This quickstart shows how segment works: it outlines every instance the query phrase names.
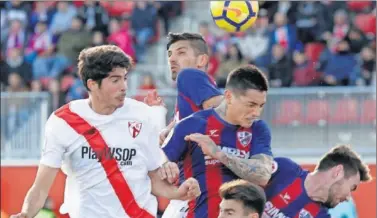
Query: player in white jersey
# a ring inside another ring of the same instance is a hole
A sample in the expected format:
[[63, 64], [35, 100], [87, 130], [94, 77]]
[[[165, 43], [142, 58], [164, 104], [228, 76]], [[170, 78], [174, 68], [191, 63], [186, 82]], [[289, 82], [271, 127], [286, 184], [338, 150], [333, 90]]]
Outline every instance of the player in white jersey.
[[197, 181], [191, 178], [187, 180], [179, 188], [161, 179], [157, 173], [163, 161], [162, 154], [158, 144], [159, 140], [158, 132], [153, 124], [147, 105], [125, 97], [127, 73], [131, 65], [129, 57], [116, 46], [107, 45], [90, 48], [80, 52], [78, 67], [79, 74], [89, 93], [89, 99], [73, 101], [54, 112], [47, 121], [45, 128], [45, 141], [42, 153], [42, 157], [35, 181], [25, 198], [21, 213], [10, 217], [17, 218], [25, 218], [34, 217], [42, 207], [47, 197], [50, 188], [60, 167], [64, 164], [69, 170], [68, 177], [72, 176], [77, 184], [79, 191], [79, 203], [77, 211], [70, 213], [70, 218], [82, 218], [86, 217], [95, 218], [149, 218], [156, 217], [157, 207], [157, 201], [155, 196], [162, 196], [170, 199], [187, 200], [193, 199], [201, 194]]

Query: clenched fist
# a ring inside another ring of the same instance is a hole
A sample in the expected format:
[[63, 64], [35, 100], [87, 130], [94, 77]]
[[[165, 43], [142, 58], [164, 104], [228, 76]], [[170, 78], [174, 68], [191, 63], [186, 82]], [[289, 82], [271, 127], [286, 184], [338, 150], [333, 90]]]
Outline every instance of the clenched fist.
[[189, 200], [189, 201], [194, 199], [200, 196], [201, 194], [201, 192], [199, 184], [197, 180], [193, 178], [189, 178], [181, 184], [177, 191], [178, 192], [178, 196], [177, 200], [182, 200], [184, 201]]

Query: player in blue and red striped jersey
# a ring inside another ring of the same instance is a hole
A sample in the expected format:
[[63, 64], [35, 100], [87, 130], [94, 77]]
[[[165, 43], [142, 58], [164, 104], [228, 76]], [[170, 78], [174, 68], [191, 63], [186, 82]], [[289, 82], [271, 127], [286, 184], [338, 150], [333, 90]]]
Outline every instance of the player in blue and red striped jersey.
[[[260, 185], [266, 185], [269, 179], [272, 169], [271, 135], [266, 123], [258, 119], [266, 101], [268, 86], [267, 78], [255, 66], [245, 66], [233, 70], [228, 77], [223, 101], [218, 107], [198, 112], [178, 122], [171, 137], [163, 149], [169, 161], [178, 162], [180, 167], [180, 182], [189, 177], [193, 177], [198, 180], [203, 194], [195, 201], [188, 202], [176, 201], [171, 201], [163, 217], [172, 218], [185, 216], [195, 218], [217, 218], [221, 199], [218, 193], [220, 186], [224, 183], [232, 180], [241, 178]], [[204, 143], [209, 140], [215, 143]], [[193, 141], [204, 141], [198, 144]]]
[[185, 33], [169, 33], [167, 46], [168, 56], [168, 61], [171, 72], [171, 77], [173, 81], [176, 81], [178, 93], [175, 110], [175, 118], [160, 135], [160, 143], [161, 145], [177, 121], [182, 119], [200, 110], [218, 106], [222, 99], [222, 93], [217, 87], [214, 80], [206, 72], [209, 62], [209, 49], [207, 44], [200, 34], [184, 32]]
[[319, 162], [314, 172], [309, 172], [301, 168], [298, 164], [287, 158], [275, 158], [274, 165], [274, 169], [270, 180], [265, 189], [267, 200], [263, 218], [329, 218], [328, 209], [334, 207], [340, 203], [347, 200], [351, 197], [351, 193], [356, 190], [357, 186], [362, 182], [368, 182], [371, 178], [368, 166], [363, 164], [359, 156], [348, 146], [340, 145], [327, 152]]

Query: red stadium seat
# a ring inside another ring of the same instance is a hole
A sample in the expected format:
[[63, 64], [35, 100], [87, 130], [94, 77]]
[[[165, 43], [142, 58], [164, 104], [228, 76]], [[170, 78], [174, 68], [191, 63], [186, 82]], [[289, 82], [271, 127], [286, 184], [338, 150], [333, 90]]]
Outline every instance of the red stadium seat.
[[340, 124], [353, 123], [357, 122], [358, 118], [358, 102], [354, 99], [344, 99], [336, 102], [334, 110], [333, 110], [330, 118], [330, 122], [333, 124]]
[[365, 100], [362, 104], [361, 112], [360, 117], [361, 115], [360, 120], [362, 124], [376, 124], [376, 100], [374, 99], [367, 99], [369, 100]]
[[310, 124], [322, 125], [326, 122], [328, 121], [329, 117], [330, 108], [329, 103], [325, 100], [311, 100], [307, 105], [307, 109], [305, 119], [305, 123]]
[[324, 48], [324, 45], [320, 43], [308, 43], [305, 47], [305, 53], [309, 60], [314, 61], [312, 62], [317, 62], [319, 59], [320, 55]]
[[372, 6], [372, 1], [348, 1], [347, 4], [348, 8], [352, 11], [353, 11], [357, 12], [362, 11], [367, 8]]
[[354, 19], [354, 25], [358, 28], [364, 33], [367, 34], [376, 35], [376, 15], [371, 13], [372, 14], [361, 14], [357, 15]]
[[300, 102], [296, 100], [284, 100], [286, 101], [282, 101], [277, 112], [277, 116], [273, 122], [274, 124], [283, 125], [293, 125], [298, 124], [301, 122], [302, 118], [302, 106]]
[[100, 3], [106, 10], [109, 14], [111, 16], [119, 17], [125, 14], [131, 14], [132, 11], [134, 6], [134, 2], [130, 1], [101, 1]]

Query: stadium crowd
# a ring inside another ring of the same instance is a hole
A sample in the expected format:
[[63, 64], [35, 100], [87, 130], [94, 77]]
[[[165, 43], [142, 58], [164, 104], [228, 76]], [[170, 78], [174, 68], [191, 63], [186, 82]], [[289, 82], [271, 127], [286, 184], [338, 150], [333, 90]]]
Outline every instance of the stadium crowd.
[[[374, 84], [376, 64], [375, 44], [376, 30], [376, 3], [372, 1], [358, 2], [323, 1], [315, 2], [267, 2], [260, 2], [259, 18], [251, 29], [244, 33], [231, 34], [227, 33], [214, 34], [209, 23], [201, 22], [199, 30], [211, 47], [211, 59], [208, 72], [215, 78], [220, 88], [224, 86], [225, 79], [230, 70], [241, 64], [250, 63], [257, 65], [267, 74], [272, 87], [310, 86], [354, 86], [366, 86]], [[53, 1], [31, 2], [14, 0], [0, 3], [1, 11], [1, 90], [11, 92], [48, 90], [53, 96], [53, 108], [73, 99], [86, 97], [86, 91], [76, 74], [75, 64], [79, 51], [85, 47], [104, 44], [116, 44], [139, 63], [144, 62], [148, 45], [157, 41], [169, 31], [169, 21], [172, 17], [181, 15], [183, 8], [180, 2], [103, 2], [89, 1], [57, 2]], [[151, 89], [155, 88], [152, 74], [143, 79], [139, 89]], [[164, 22], [164, 30], [159, 31], [159, 19]]]

